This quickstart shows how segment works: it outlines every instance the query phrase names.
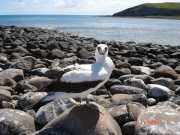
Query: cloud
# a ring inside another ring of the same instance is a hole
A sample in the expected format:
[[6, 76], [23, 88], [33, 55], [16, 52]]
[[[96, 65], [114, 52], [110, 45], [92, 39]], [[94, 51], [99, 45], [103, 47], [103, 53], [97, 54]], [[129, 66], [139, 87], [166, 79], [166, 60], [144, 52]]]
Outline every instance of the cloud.
[[1, 0], [5, 2], [2, 3], [0, 7], [0, 11], [6, 8], [6, 11], [12, 12], [16, 14], [42, 14], [113, 14], [113, 13], [118, 11], [123, 10], [129, 7], [144, 3], [149, 3], [149, 2], [153, 3], [158, 2], [180, 2], [180, 0]]

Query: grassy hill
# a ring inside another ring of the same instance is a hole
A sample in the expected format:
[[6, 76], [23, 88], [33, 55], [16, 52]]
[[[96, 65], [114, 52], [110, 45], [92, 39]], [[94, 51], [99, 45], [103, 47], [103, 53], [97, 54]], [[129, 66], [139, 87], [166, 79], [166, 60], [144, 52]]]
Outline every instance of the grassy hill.
[[114, 14], [113, 16], [123, 16], [140, 17], [157, 17], [180, 18], [180, 3], [174, 2], [167, 2], [165, 3], [147, 3], [130, 8], [127, 9], [120, 12]]

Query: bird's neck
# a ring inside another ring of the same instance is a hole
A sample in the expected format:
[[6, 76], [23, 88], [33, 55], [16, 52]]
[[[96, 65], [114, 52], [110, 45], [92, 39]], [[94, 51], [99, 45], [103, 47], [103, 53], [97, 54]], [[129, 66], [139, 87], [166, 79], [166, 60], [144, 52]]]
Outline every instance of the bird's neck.
[[114, 68], [114, 65], [112, 61], [109, 57], [105, 57], [107, 58], [100, 59], [99, 58], [96, 62], [97, 65], [101, 65], [103, 67], [108, 70], [110, 70]]

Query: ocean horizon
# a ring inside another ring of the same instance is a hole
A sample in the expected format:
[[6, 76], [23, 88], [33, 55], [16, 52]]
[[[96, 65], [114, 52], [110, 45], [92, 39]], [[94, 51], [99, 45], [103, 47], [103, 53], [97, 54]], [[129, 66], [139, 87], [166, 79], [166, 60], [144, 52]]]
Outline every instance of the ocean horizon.
[[145, 43], [148, 42], [165, 45], [180, 45], [180, 37], [179, 39], [180, 31], [180, 20], [168, 19], [143, 18], [118, 17], [111, 17], [108, 15], [103, 16], [99, 15], [0, 15], [0, 25], [4, 25], [8, 26], [15, 25], [13, 26], [34, 27], [38, 27], [43, 28], [54, 29], [58, 30], [62, 32], [68, 32], [82, 36], [95, 38], [99, 40], [112, 40], [125, 42], [132, 41]]

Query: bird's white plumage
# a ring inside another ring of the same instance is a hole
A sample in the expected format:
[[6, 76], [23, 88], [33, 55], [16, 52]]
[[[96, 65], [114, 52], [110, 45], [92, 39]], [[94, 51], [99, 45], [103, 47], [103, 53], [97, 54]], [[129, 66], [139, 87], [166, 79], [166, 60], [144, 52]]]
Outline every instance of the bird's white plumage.
[[96, 48], [95, 54], [96, 62], [93, 64], [77, 64], [66, 67], [66, 68], [70, 68], [73, 69], [73, 70], [66, 73], [61, 77], [61, 80], [62, 82], [73, 83], [87, 82], [94, 81], [101, 81], [106, 79], [108, 75], [109, 76], [110, 76], [113, 70], [114, 66], [113, 62], [109, 56], [108, 58], [108, 49], [107, 45], [103, 44], [99, 44]]

